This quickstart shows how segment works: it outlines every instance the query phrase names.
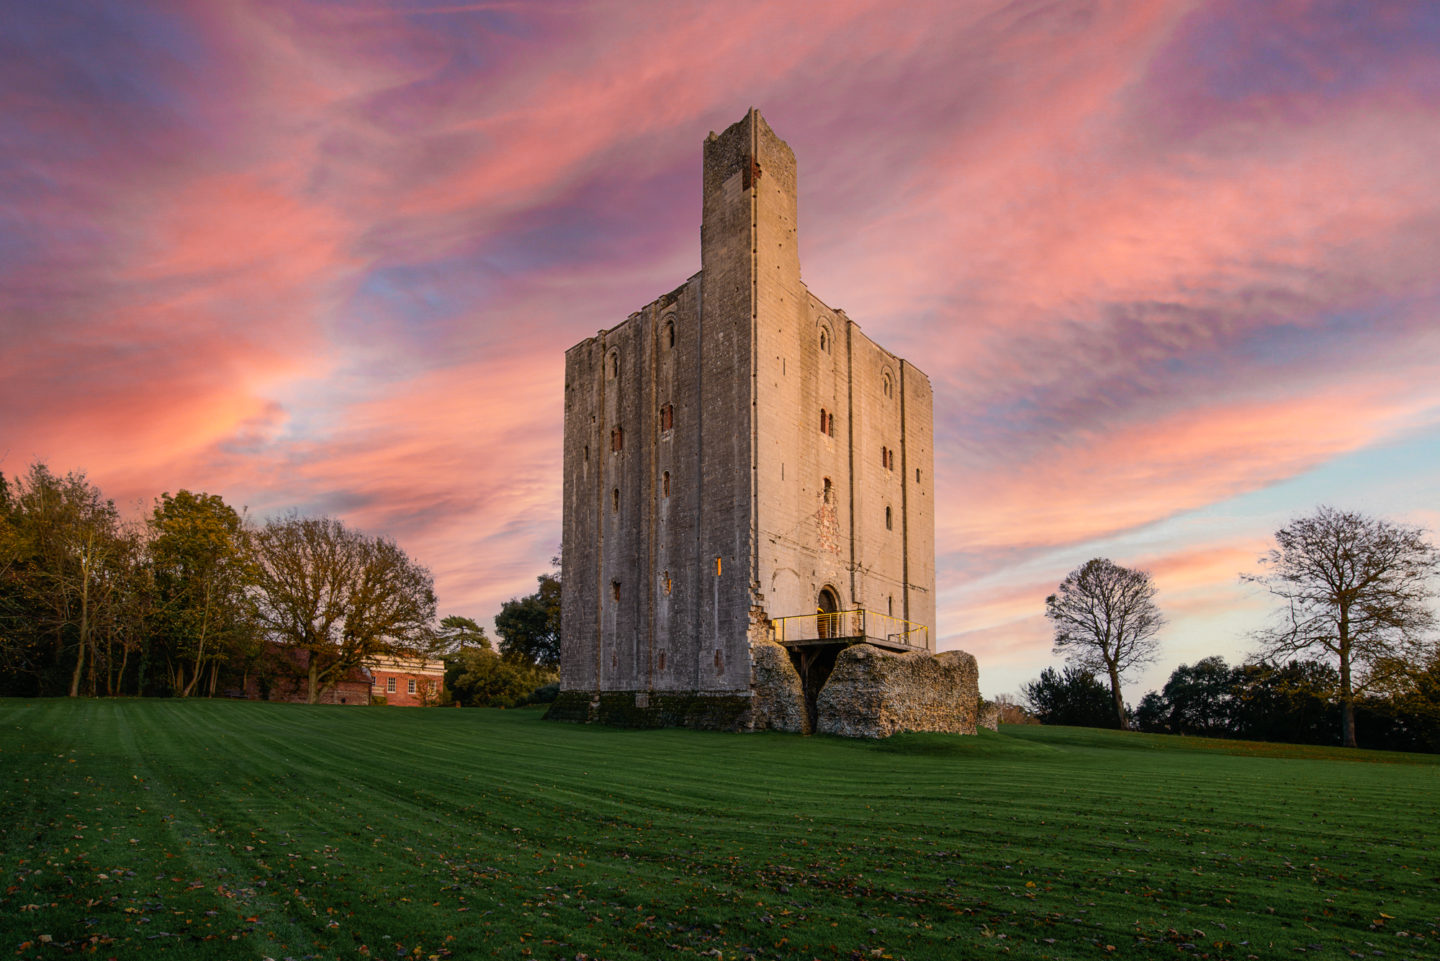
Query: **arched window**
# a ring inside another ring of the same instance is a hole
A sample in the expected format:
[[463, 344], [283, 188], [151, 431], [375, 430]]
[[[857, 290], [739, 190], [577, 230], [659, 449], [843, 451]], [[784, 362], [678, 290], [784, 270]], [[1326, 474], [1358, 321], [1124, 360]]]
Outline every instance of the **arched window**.
[[822, 352], [829, 352], [828, 339], [828, 332], [822, 328], [819, 335], [819, 347]]
[[675, 345], [675, 325], [673, 319], [668, 319], [664, 326], [664, 337], [665, 343], [668, 348], [673, 348]]
[[826, 409], [822, 407], [820, 410], [819, 427], [821, 433], [828, 433], [828, 415]]
[[889, 398], [893, 396], [893, 384], [892, 379], [889, 373], [885, 372], [882, 379], [882, 389], [884, 397]]
[[662, 475], [662, 496], [668, 498], [670, 495], [670, 472], [666, 471]]
[[612, 351], [609, 356], [609, 374], [612, 379], [618, 378], [620, 365], [618, 351]]
[[834, 416], [832, 412], [827, 416], [826, 431], [825, 431], [827, 435], [833, 437], [834, 435]]

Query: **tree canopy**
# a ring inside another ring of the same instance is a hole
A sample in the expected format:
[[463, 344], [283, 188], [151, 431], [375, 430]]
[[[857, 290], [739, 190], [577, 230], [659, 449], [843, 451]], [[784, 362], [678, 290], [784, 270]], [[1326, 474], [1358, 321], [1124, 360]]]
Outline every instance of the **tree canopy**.
[[1044, 668], [1038, 680], [1022, 685], [1022, 695], [1028, 703], [1031, 713], [1044, 724], [1113, 728], [1119, 726], [1109, 691], [1089, 670], [1067, 665], [1061, 672], [1052, 667]]
[[1046, 598], [1046, 615], [1054, 628], [1053, 651], [1065, 655], [1073, 666], [1108, 678], [1113, 708], [1120, 727], [1128, 727], [1120, 678], [1131, 667], [1153, 660], [1157, 644], [1155, 636], [1165, 622], [1154, 600], [1157, 592], [1147, 572], [1122, 567], [1104, 558], [1093, 559], [1068, 574], [1055, 593]]
[[527, 661], [538, 666], [553, 667], [560, 664], [561, 616], [561, 581], [555, 574], [547, 573], [538, 576], [538, 590], [522, 598], [514, 598], [502, 604], [501, 612], [495, 616], [496, 630], [500, 637], [500, 652], [507, 657]]
[[1275, 533], [1275, 546], [1259, 560], [1264, 570], [1245, 579], [1263, 586], [1281, 602], [1273, 625], [1257, 633], [1262, 658], [1283, 662], [1300, 657], [1322, 658], [1338, 669], [1342, 744], [1356, 747], [1355, 704], [1358, 695], [1397, 683], [1433, 656], [1433, 644], [1426, 635], [1436, 622], [1430, 604], [1434, 589], [1433, 578], [1440, 566], [1440, 555], [1420, 529], [1322, 505], [1314, 514], [1294, 520]]
[[370, 657], [382, 654], [410, 654], [430, 651], [433, 643], [432, 626], [436, 605], [430, 572], [414, 562], [391, 540], [367, 537], [333, 518], [291, 517], [266, 523], [255, 535], [258, 622], [270, 638], [289, 655], [291, 667], [304, 677], [310, 702]]

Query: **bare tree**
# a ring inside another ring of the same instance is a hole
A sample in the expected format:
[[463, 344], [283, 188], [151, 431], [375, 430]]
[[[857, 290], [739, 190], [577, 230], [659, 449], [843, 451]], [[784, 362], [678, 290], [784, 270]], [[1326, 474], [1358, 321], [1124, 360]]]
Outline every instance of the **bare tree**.
[[432, 643], [436, 603], [430, 571], [414, 563], [394, 542], [351, 531], [336, 519], [291, 517], [267, 523], [255, 536], [259, 618], [270, 638], [291, 654], [306, 676], [308, 702], [315, 703], [319, 695], [372, 655], [427, 652]]
[[1157, 592], [1147, 572], [1121, 567], [1104, 558], [1093, 559], [1068, 574], [1055, 593], [1046, 598], [1046, 615], [1054, 626], [1053, 652], [1065, 654], [1071, 665], [1107, 677], [1120, 728], [1128, 728], [1121, 688], [1121, 676], [1131, 667], [1153, 660], [1158, 643], [1155, 636], [1165, 622], [1154, 601]]
[[1421, 530], [1322, 505], [1313, 515], [1295, 520], [1275, 533], [1276, 546], [1259, 560], [1266, 571], [1243, 578], [1261, 585], [1282, 602], [1275, 625], [1256, 634], [1262, 657], [1283, 662], [1302, 656], [1326, 655], [1338, 665], [1343, 745], [1356, 746], [1354, 706], [1357, 696], [1390, 683], [1424, 661], [1431, 646], [1423, 636], [1435, 623], [1429, 604], [1433, 592], [1431, 579], [1440, 568], [1440, 555]]

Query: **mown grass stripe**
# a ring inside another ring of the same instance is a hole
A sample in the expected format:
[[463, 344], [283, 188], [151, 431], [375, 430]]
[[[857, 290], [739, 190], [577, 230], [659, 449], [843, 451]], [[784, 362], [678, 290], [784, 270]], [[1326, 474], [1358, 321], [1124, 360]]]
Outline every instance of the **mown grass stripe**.
[[1074, 957], [1085, 954], [1267, 956], [1280, 952], [1385, 950], [1390, 958], [1432, 955], [1440, 922], [1436, 759], [1254, 746], [1062, 729], [1010, 729], [974, 738], [910, 735], [875, 744], [834, 739], [601, 729], [542, 723], [535, 712], [358, 710], [229, 702], [0, 701], [1, 847], [9, 874], [0, 903], [0, 946], [28, 958], [93, 944], [113, 957], [330, 957], [399, 956], [625, 958], [720, 951], [723, 957], [979, 956]]

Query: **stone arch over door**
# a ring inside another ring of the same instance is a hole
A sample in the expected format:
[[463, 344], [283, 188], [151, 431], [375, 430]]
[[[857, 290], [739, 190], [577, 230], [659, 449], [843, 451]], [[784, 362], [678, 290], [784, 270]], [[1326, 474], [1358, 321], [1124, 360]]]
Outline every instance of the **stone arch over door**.
[[817, 636], [821, 638], [837, 637], [839, 630], [839, 602], [838, 595], [832, 587], [825, 585], [819, 592], [817, 598]]

